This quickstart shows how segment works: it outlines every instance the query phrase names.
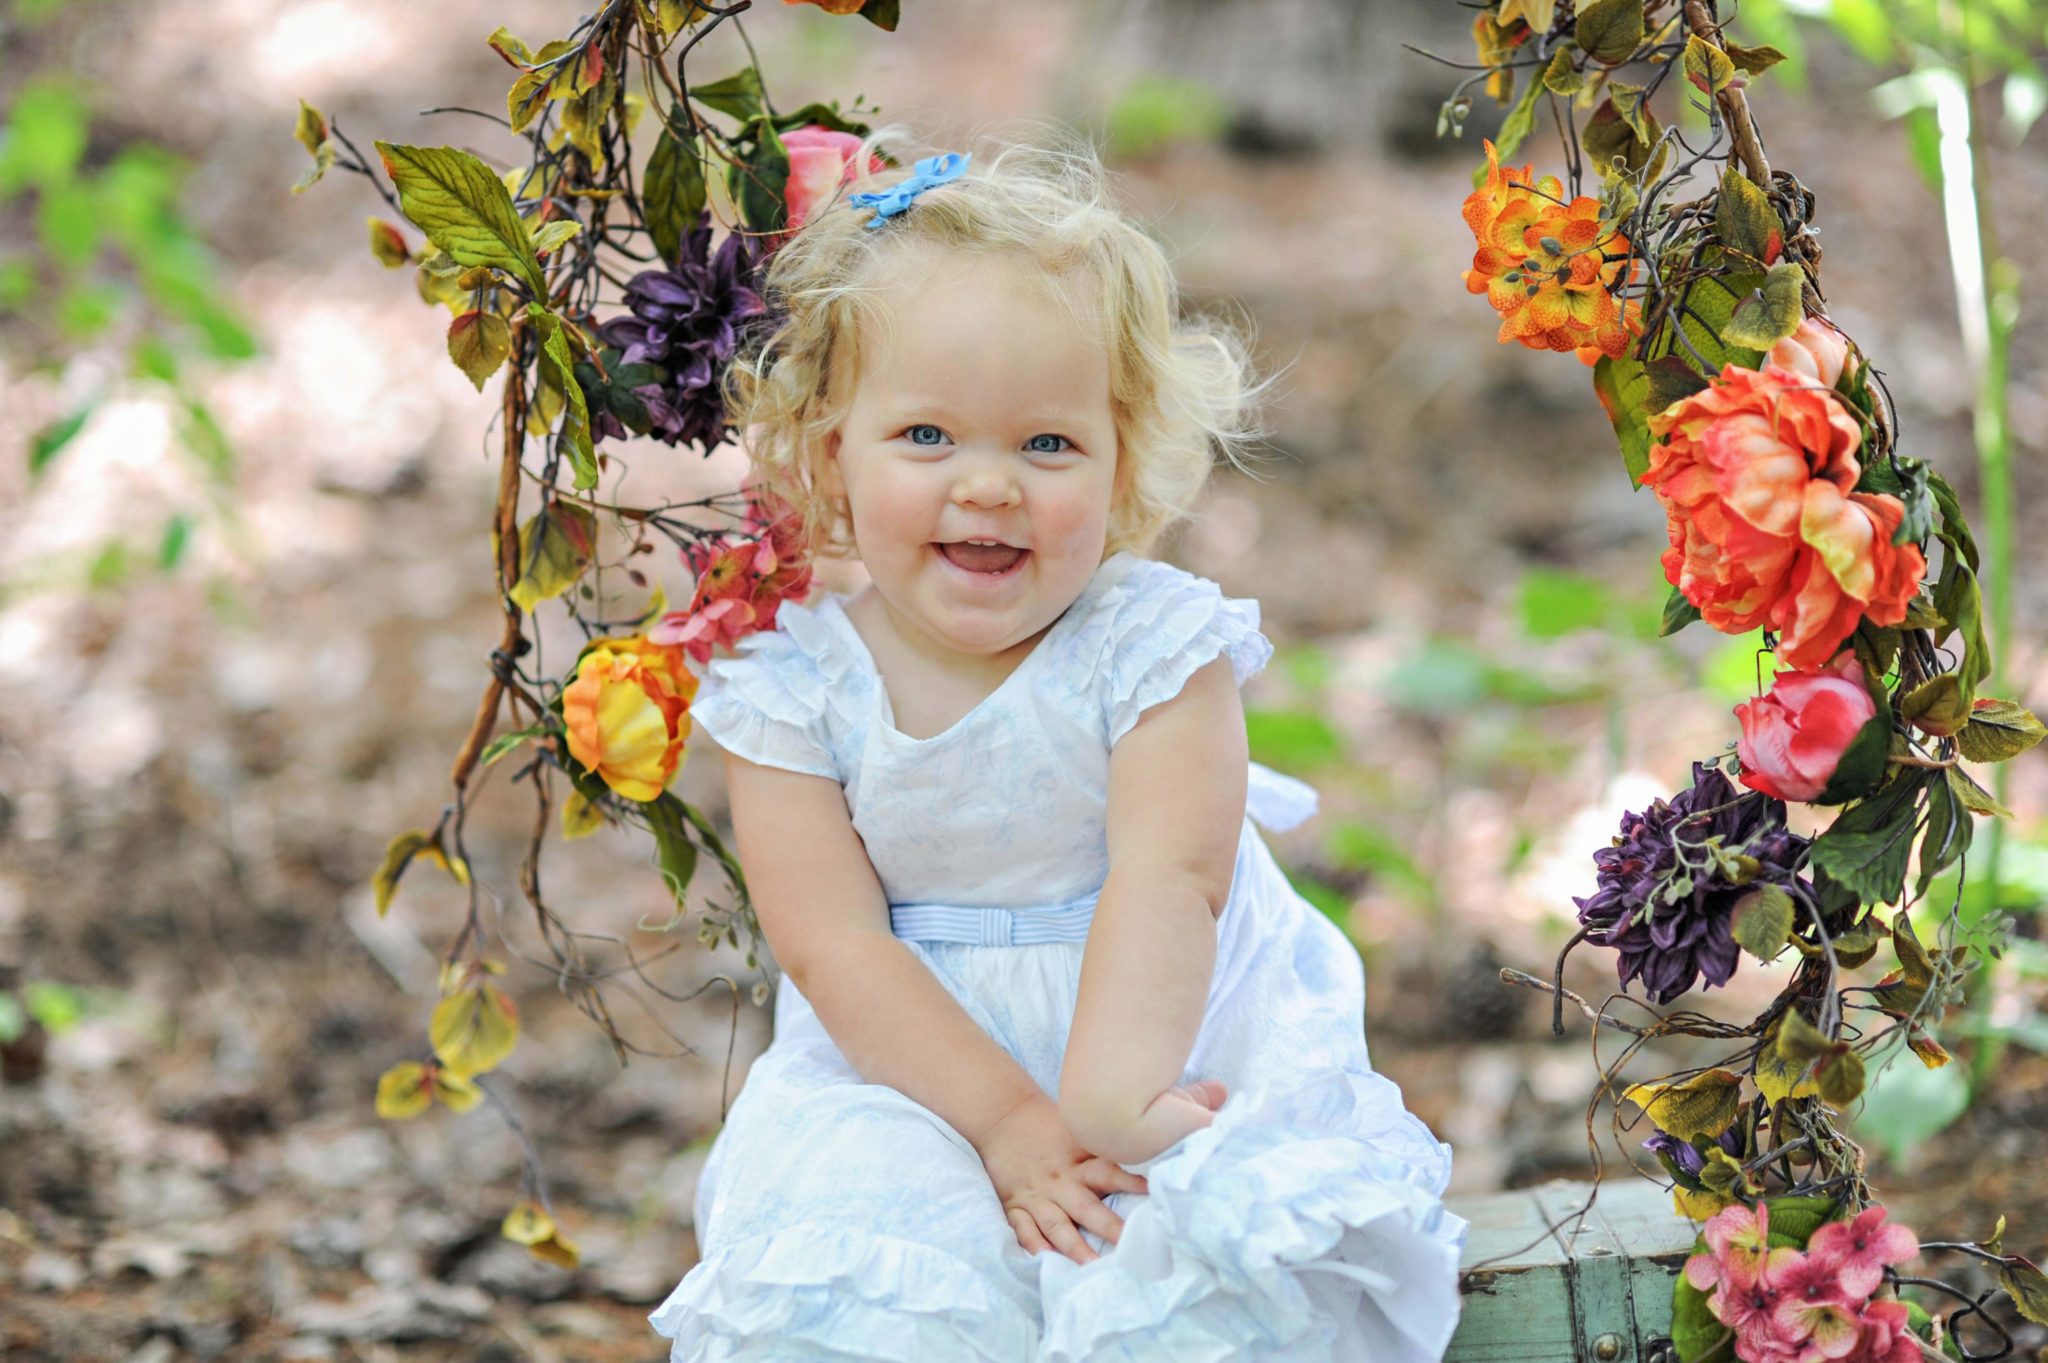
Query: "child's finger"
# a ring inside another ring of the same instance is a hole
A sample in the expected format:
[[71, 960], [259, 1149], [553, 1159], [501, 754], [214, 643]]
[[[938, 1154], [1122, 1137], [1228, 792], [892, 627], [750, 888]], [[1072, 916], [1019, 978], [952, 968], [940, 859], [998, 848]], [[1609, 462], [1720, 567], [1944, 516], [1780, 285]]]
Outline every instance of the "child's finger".
[[1050, 1245], [1030, 1213], [1022, 1208], [1011, 1208], [1006, 1213], [1006, 1217], [1018, 1239], [1020, 1246], [1030, 1253], [1035, 1254], [1051, 1249]]
[[1106, 1242], [1113, 1244], [1119, 1241], [1124, 1221], [1098, 1198], [1090, 1194], [1084, 1198], [1078, 1197], [1064, 1207], [1080, 1227], [1092, 1232]]
[[1048, 1202], [1033, 1210], [1033, 1217], [1054, 1247], [1078, 1263], [1085, 1264], [1096, 1259], [1100, 1256], [1083, 1240], [1064, 1210], [1054, 1203]]
[[1187, 1086], [1195, 1100], [1211, 1110], [1219, 1109], [1228, 1097], [1228, 1088], [1221, 1080], [1199, 1080]]
[[1144, 1176], [1131, 1172], [1115, 1162], [1104, 1157], [1093, 1157], [1080, 1166], [1084, 1182], [1097, 1193], [1128, 1192], [1142, 1194], [1149, 1190]]

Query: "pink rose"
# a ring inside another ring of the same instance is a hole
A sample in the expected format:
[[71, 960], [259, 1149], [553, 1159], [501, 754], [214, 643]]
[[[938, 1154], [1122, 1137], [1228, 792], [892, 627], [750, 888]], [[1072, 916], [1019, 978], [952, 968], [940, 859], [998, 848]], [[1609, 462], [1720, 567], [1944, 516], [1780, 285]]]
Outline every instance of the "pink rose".
[[1767, 354], [1763, 364], [1780, 366], [1828, 389], [1836, 387], [1848, 359], [1848, 339], [1829, 323], [1821, 319], [1810, 317], [1802, 321], [1794, 333], [1777, 341]]
[[[789, 156], [790, 168], [785, 194], [787, 229], [793, 230], [800, 226], [817, 206], [828, 201], [842, 184], [853, 179], [853, 161], [862, 141], [859, 136], [815, 125], [793, 129], [780, 135]], [[884, 168], [880, 159], [870, 154], [869, 173], [877, 173]]]
[[1862, 664], [1852, 649], [1819, 671], [1784, 671], [1777, 674], [1769, 694], [1734, 707], [1743, 731], [1738, 747], [1743, 785], [1786, 801], [1811, 801], [1823, 792], [1856, 733], [1876, 714], [1876, 705], [1865, 684]]

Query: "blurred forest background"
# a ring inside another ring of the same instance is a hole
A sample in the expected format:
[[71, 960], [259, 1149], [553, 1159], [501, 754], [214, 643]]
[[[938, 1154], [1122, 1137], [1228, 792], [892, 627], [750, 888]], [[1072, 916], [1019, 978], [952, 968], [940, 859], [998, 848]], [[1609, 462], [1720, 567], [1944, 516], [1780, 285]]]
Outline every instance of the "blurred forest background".
[[[476, 0], [14, 0], [0, 32], [0, 914], [0, 1354], [19, 1359], [654, 1359], [644, 1314], [694, 1261], [690, 1195], [722, 1105], [768, 1037], [768, 1012], [713, 988], [685, 1007], [644, 995], [620, 1025], [652, 1047], [658, 1018], [695, 1053], [624, 1066], [537, 968], [512, 967], [524, 1038], [499, 1083], [543, 1157], [580, 1269], [551, 1268], [497, 1235], [518, 1190], [519, 1141], [489, 1109], [390, 1125], [372, 1114], [375, 1076], [416, 1050], [463, 891], [433, 868], [416, 868], [380, 920], [368, 884], [388, 838], [435, 819], [500, 626], [488, 537], [493, 406], [446, 359], [441, 318], [365, 249], [364, 216], [389, 214], [364, 180], [337, 171], [302, 196], [292, 124], [303, 96], [356, 140], [460, 145], [503, 167], [525, 150], [495, 125], [430, 105], [501, 109], [510, 73], [483, 39], [500, 24], [537, 46], [574, 25], [573, 5]], [[1459, 282], [1473, 246], [1457, 212], [1498, 111], [1482, 100], [1462, 141], [1436, 138], [1437, 108], [1459, 75], [1401, 44], [1471, 61], [1471, 10], [1450, 1], [907, 0], [899, 32], [770, 2], [742, 21], [778, 106], [861, 95], [945, 147], [1003, 119], [1049, 114], [1093, 131], [1199, 307], [1241, 309], [1281, 381], [1263, 478], [1226, 475], [1170, 557], [1261, 603], [1281, 655], [1248, 692], [1256, 753], [1322, 789], [1323, 815], [1274, 843], [1303, 890], [1344, 926], [1367, 960], [1373, 1056], [1457, 1154], [1460, 1193], [1589, 1174], [1585, 1106], [1596, 1076], [1583, 1023], [1553, 1041], [1543, 998], [1499, 983], [1503, 964], [1546, 973], [1621, 812], [1675, 789], [1738, 734], [1729, 707], [1757, 686], [1756, 644], [1694, 628], [1660, 641], [1662, 513], [1628, 480], [1582, 365], [1494, 343], [1495, 316]], [[1815, 191], [1831, 312], [1888, 373], [1908, 452], [1931, 460], [1980, 515], [1973, 390], [1934, 168], [1933, 114], [1967, 47], [1934, 3], [1749, 4], [1737, 36], [1795, 53], [1751, 90], [1771, 158]], [[1857, 1121], [1888, 1203], [1926, 1238], [1981, 1238], [2006, 1211], [2016, 1252], [2048, 1247], [2048, 1019], [2045, 1015], [2048, 773], [2034, 756], [2012, 765], [2000, 886], [1969, 885], [1965, 916], [2014, 911], [2021, 940], [1943, 1032], [1960, 1063], [1887, 1070]], [[2019, 290], [2008, 383], [2018, 515], [2004, 694], [2048, 702], [2048, 328], [2048, 165], [2028, 52], [1985, 61], [1975, 99], [1997, 279]], [[645, 839], [609, 830], [550, 852], [555, 905], [582, 926], [631, 935], [669, 915]], [[503, 956], [530, 947], [515, 887], [530, 805], [488, 780], [468, 832], [476, 876], [502, 900]], [[732, 487], [740, 464], [641, 442], [611, 446], [637, 491]], [[742, 964], [690, 942], [662, 966], [677, 993]], [[1705, 1009], [1746, 1018], [1778, 984], [1752, 961]], [[690, 58], [707, 79], [747, 63], [731, 25]], [[1611, 955], [1581, 950], [1568, 981], [1597, 999], [1613, 988]], [[678, 789], [718, 811], [717, 764], [698, 754]], [[1516, 160], [1561, 170], [1556, 136], [1543, 126]], [[641, 562], [680, 601], [688, 573], [664, 554]]]

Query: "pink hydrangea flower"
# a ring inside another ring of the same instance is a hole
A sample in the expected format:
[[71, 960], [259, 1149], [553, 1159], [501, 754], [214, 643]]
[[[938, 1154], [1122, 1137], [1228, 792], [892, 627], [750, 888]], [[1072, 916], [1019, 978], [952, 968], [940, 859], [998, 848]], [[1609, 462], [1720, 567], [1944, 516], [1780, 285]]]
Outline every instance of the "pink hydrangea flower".
[[1887, 1210], [1879, 1204], [1866, 1209], [1850, 1221], [1826, 1223], [1815, 1231], [1807, 1247], [1810, 1255], [1829, 1264], [1838, 1272], [1844, 1293], [1851, 1299], [1868, 1298], [1883, 1281], [1883, 1268], [1913, 1258], [1919, 1251], [1918, 1239], [1910, 1229], [1896, 1224], [1886, 1224]]

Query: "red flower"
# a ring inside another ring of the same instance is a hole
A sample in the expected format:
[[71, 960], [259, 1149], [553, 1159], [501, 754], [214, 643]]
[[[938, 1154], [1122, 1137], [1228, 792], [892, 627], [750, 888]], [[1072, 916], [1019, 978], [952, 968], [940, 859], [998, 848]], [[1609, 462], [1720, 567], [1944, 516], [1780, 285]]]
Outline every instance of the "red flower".
[[1838, 1269], [1844, 1290], [1852, 1298], [1868, 1297], [1883, 1282], [1883, 1268], [1912, 1258], [1920, 1252], [1917, 1238], [1909, 1228], [1895, 1224], [1886, 1225], [1887, 1209], [1876, 1204], [1864, 1210], [1850, 1222], [1830, 1222], [1816, 1229], [1808, 1244], [1808, 1253]]
[[1861, 662], [1853, 651], [1844, 651], [1831, 665], [1818, 671], [1785, 671], [1778, 673], [1768, 694], [1733, 708], [1743, 730], [1738, 747], [1742, 784], [1781, 800], [1810, 802], [1822, 793], [1856, 734], [1876, 714], [1876, 705], [1866, 685]]
[[748, 634], [773, 627], [782, 601], [802, 598], [808, 591], [814, 576], [800, 536], [800, 521], [787, 503], [769, 492], [749, 489], [749, 509], [744, 529], [756, 537], [693, 545], [684, 551], [684, 559], [697, 575], [697, 586], [686, 609], [667, 613], [647, 634], [652, 642], [682, 646], [697, 662], [707, 661], [720, 644], [731, 647]]

